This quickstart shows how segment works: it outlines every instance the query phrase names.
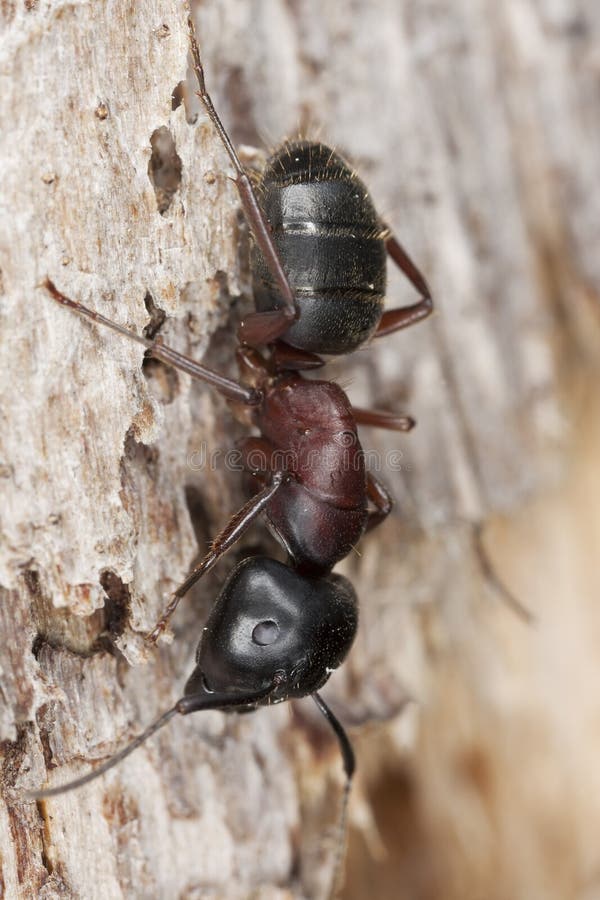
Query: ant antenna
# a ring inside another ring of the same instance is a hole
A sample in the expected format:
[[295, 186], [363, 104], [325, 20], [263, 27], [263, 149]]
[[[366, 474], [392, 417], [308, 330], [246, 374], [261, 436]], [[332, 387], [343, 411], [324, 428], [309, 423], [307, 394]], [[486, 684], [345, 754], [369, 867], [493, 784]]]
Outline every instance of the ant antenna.
[[144, 731], [129, 744], [96, 768], [84, 775], [62, 785], [37, 791], [28, 792], [26, 796], [28, 800], [38, 800], [47, 799], [79, 788], [94, 780], [118, 764], [170, 720], [179, 711], [177, 703], [170, 709], [164, 713]]
[[311, 695], [320, 711], [334, 732], [338, 741], [342, 757], [346, 779], [341, 804], [336, 845], [336, 852], [332, 879], [327, 896], [329, 900], [335, 900], [339, 889], [343, 861], [346, 847], [348, 808], [352, 779], [355, 769], [355, 755], [349, 739], [342, 725], [322, 698], [319, 693], [315, 692]]
[[234, 692], [205, 692], [187, 695], [179, 699], [175, 705], [164, 713], [139, 735], [121, 750], [90, 772], [65, 784], [50, 788], [27, 792], [26, 800], [42, 800], [57, 796], [79, 788], [89, 783], [105, 773], [123, 760], [169, 721], [176, 714], [186, 715], [194, 711], [213, 709], [225, 709], [229, 707], [245, 707], [252, 706], [267, 697], [279, 683], [277, 676], [266, 689], [242, 695]]

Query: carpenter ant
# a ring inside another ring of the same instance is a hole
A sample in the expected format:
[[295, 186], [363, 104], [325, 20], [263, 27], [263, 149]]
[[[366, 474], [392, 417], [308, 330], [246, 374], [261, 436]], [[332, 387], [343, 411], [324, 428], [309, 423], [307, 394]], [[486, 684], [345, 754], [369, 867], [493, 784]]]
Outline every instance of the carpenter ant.
[[[433, 301], [425, 279], [377, 215], [366, 188], [343, 159], [324, 144], [299, 141], [284, 144], [268, 161], [254, 189], [206, 92], [198, 45], [190, 18], [190, 42], [199, 95], [234, 165], [239, 196], [254, 237], [251, 261], [256, 309], [239, 326], [241, 382], [229, 379], [162, 344], [136, 334], [64, 295], [48, 278], [43, 284], [57, 302], [147, 347], [148, 355], [211, 385], [233, 403], [244, 407], [260, 436], [247, 438], [240, 447], [244, 465], [261, 487], [212, 542], [208, 554], [179, 587], [148, 637], [154, 643], [162, 633], [182, 596], [231, 547], [262, 512], [290, 557], [290, 566], [265, 557], [247, 558], [235, 568], [212, 609], [197, 651], [196, 666], [179, 701], [128, 746], [93, 771], [69, 784], [37, 792], [35, 798], [47, 798], [88, 783], [124, 758], [175, 715], [207, 709], [242, 711], [310, 694], [338, 738], [346, 777], [333, 891], [341, 861], [347, 801], [354, 765], [353, 749], [344, 730], [318, 692], [349, 651], [357, 626], [357, 599], [350, 581], [331, 572], [336, 563], [348, 554], [362, 534], [377, 525], [389, 514], [393, 503], [386, 489], [367, 471], [357, 433], [358, 423], [407, 432], [415, 424], [410, 417], [354, 408], [340, 387], [328, 381], [307, 380], [300, 371], [324, 365], [319, 354], [347, 354], [368, 340], [408, 326], [430, 315]], [[422, 296], [415, 305], [383, 313], [386, 250]]]

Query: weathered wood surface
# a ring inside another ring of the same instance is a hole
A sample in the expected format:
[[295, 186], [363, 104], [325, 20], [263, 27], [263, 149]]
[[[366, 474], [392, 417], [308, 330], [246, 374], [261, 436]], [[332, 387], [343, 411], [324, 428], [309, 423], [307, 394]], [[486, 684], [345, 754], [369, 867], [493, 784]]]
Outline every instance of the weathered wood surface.
[[[596, 4], [570, 0], [317, 2], [206, 0], [199, 9], [199, 35], [210, 88], [236, 142], [267, 145], [302, 128], [334, 142], [354, 160], [385, 216], [429, 276], [439, 305], [435, 320], [330, 367], [355, 401], [411, 411], [420, 425], [409, 438], [365, 432], [364, 445], [378, 451], [383, 476], [398, 500], [395, 515], [344, 564], [363, 600], [360, 636], [348, 664], [332, 681], [327, 694], [360, 740], [363, 777], [356, 786], [350, 896], [591, 900], [598, 892], [597, 672], [597, 496], [593, 404], [584, 405], [597, 355], [600, 272], [598, 46], [600, 11]], [[39, 806], [21, 801], [23, 790], [66, 779], [122, 744], [177, 696], [190, 670], [203, 616], [234, 560], [224, 561], [178, 612], [174, 644], [149, 653], [141, 638], [198, 550], [244, 497], [239, 477], [203, 457], [241, 433], [222, 402], [184, 377], [142, 365], [142, 350], [75, 318], [49, 301], [38, 283], [49, 274], [65, 292], [140, 330], [150, 322], [145, 297], [166, 313], [163, 339], [231, 373], [235, 323], [249, 304], [245, 233], [225, 156], [204, 118], [194, 125], [170, 99], [186, 72], [185, 15], [181, 3], [108, 3], [3, 3], [0, 46], [1, 272], [0, 737], [3, 755], [0, 819], [0, 894], [9, 897], [314, 897], [324, 890], [332, 857], [323, 833], [336, 814], [338, 757], [306, 703], [237, 719], [214, 714], [178, 721], [111, 775], [80, 792]], [[483, 538], [502, 575], [538, 616], [535, 629], [523, 627], [485, 582], [473, 545], [471, 522], [491, 523]], [[375, 867], [364, 848], [377, 852], [370, 798], [391, 857]], [[182, 170], [152, 170], [166, 143], [168, 129]], [[389, 303], [410, 301], [410, 290], [392, 273]], [[273, 549], [265, 533], [257, 528], [249, 542]], [[374, 741], [359, 726], [378, 720]]]

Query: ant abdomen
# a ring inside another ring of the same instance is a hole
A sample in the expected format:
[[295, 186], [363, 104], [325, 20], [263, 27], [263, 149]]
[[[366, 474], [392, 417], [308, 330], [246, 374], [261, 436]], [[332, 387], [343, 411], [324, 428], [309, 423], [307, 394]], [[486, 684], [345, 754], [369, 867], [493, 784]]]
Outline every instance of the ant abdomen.
[[[386, 261], [385, 232], [366, 187], [343, 158], [325, 144], [306, 141], [285, 143], [268, 160], [257, 186], [261, 207], [272, 229], [272, 235], [301, 314], [282, 337], [287, 344], [315, 353], [342, 354], [351, 352], [372, 336], [381, 318], [386, 286]], [[280, 308], [283, 304], [280, 292], [258, 246], [254, 246], [251, 261], [256, 309], [262, 312]]]

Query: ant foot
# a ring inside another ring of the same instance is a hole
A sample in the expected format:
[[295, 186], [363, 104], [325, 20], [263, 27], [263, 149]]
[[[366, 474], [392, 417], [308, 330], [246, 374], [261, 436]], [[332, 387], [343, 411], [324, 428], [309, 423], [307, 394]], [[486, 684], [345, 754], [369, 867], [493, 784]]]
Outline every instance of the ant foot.
[[145, 641], [151, 644], [156, 645], [160, 637], [165, 633], [168, 624], [168, 620], [164, 619], [160, 619], [155, 625], [150, 632], [145, 635]]

